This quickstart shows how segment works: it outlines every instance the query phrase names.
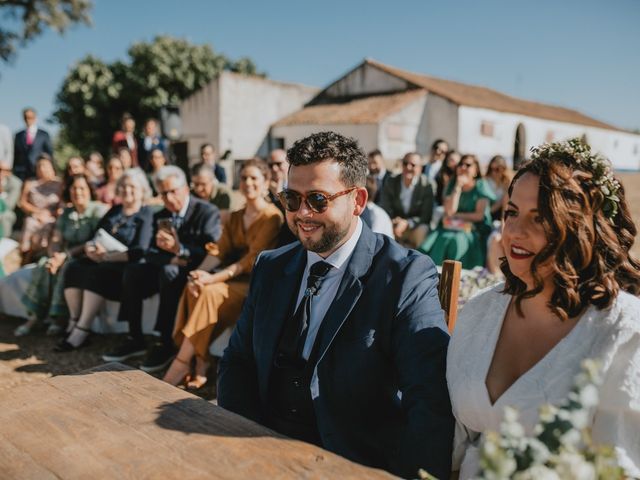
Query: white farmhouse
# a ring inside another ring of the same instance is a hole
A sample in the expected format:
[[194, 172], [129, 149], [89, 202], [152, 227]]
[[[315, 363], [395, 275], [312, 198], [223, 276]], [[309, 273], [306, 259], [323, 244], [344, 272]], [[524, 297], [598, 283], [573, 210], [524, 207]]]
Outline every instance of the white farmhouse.
[[307, 103], [305, 107], [280, 119], [272, 125], [271, 133], [272, 143], [290, 147], [294, 141], [314, 132], [325, 130], [332, 130], [357, 138], [366, 151], [379, 148], [387, 160], [395, 160], [412, 150], [426, 155], [435, 139], [442, 138], [462, 153], [475, 153], [484, 164], [493, 156], [499, 154], [515, 165], [526, 157], [531, 147], [549, 141], [581, 136], [596, 150], [608, 156], [619, 170], [640, 170], [640, 136], [604, 123], [573, 110], [515, 98], [490, 89], [409, 72], [367, 59], [362, 63], [328, 86]]
[[204, 142], [212, 143], [220, 153], [230, 150], [232, 159], [246, 159], [257, 155], [266, 156], [270, 150], [278, 145], [271, 142], [269, 131], [271, 124], [277, 120], [301, 108], [318, 93], [319, 89], [302, 85], [275, 81], [257, 76], [249, 76], [225, 71], [204, 87], [183, 101], [180, 106], [183, 140], [187, 142], [187, 153], [190, 165], [198, 161], [200, 147]]

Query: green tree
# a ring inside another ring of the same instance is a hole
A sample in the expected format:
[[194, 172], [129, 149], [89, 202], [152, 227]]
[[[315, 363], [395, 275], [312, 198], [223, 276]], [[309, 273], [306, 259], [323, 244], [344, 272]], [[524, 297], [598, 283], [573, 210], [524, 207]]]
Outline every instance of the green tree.
[[91, 24], [90, 12], [93, 6], [91, 0], [0, 0], [0, 16], [7, 20], [0, 27], [0, 60], [6, 63], [14, 58], [18, 47], [23, 46], [39, 35], [48, 27], [62, 33], [70, 26], [77, 23]]
[[247, 58], [232, 61], [222, 54], [216, 54], [210, 45], [194, 45], [185, 40], [166, 36], [158, 36], [151, 42], [134, 43], [128, 50], [128, 60], [108, 64], [92, 56], [87, 56], [72, 67], [56, 97], [56, 110], [53, 115], [61, 125], [61, 139], [83, 151], [97, 149], [107, 153], [113, 132], [119, 127], [121, 115], [127, 111], [140, 121], [149, 117], [157, 117], [162, 106], [176, 104], [208, 83], [224, 69], [247, 74], [259, 74], [253, 61]]

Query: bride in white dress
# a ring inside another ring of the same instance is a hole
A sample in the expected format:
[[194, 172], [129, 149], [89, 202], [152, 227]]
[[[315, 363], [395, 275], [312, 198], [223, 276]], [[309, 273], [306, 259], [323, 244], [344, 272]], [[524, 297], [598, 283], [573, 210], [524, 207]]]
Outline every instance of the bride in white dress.
[[499, 431], [505, 406], [519, 409], [521, 422], [530, 436], [538, 417], [538, 408], [545, 403], [559, 404], [566, 399], [582, 361], [587, 358], [601, 360], [603, 383], [600, 388], [600, 402], [590, 420], [594, 443], [614, 445], [620, 463], [630, 476], [640, 476], [640, 299], [640, 263], [628, 255], [636, 233], [621, 187], [610, 175], [609, 162], [575, 141], [540, 146], [534, 150], [531, 161], [519, 170], [511, 185], [503, 230], [503, 245], [506, 257], [501, 264], [507, 282], [484, 291], [467, 303], [461, 312], [449, 347], [447, 375], [453, 410], [457, 423], [453, 467], [462, 480], [474, 476], [479, 470], [478, 447], [483, 431]]

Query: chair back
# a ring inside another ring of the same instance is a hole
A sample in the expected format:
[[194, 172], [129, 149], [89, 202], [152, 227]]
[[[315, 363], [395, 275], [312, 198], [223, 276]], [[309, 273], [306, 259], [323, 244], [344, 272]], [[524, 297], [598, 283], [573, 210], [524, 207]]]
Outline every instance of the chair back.
[[451, 333], [454, 329], [457, 317], [457, 310], [461, 273], [462, 263], [454, 260], [446, 260], [443, 262], [439, 284], [439, 299], [442, 307], [445, 313], [445, 320]]

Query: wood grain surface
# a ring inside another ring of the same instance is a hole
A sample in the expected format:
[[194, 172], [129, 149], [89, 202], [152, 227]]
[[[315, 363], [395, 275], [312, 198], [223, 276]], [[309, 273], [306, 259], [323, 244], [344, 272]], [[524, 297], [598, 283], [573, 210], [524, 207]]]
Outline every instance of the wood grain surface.
[[0, 392], [0, 478], [42, 479], [119, 478], [125, 479], [275, 478], [355, 478], [380, 479], [393, 477], [385, 472], [361, 466], [315, 446], [287, 438], [131, 367], [113, 363], [73, 375], [58, 376]]

